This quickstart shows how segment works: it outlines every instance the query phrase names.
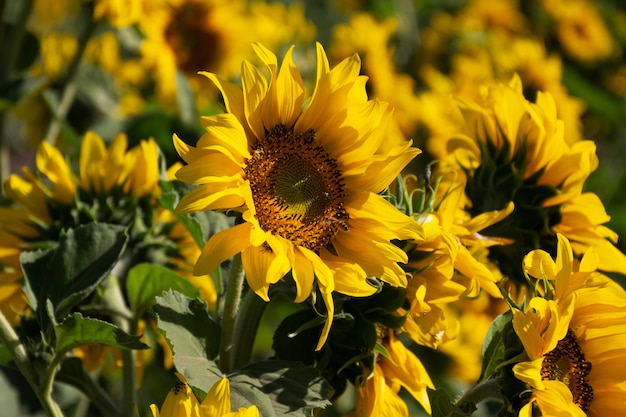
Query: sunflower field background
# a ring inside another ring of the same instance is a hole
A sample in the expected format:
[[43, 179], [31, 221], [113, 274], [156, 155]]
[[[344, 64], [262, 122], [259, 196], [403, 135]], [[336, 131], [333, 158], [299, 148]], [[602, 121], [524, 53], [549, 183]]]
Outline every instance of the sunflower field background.
[[292, 0], [5, 0], [0, 3], [0, 397], [3, 416], [105, 417], [338, 416], [619, 416], [626, 408], [626, 184], [626, 7], [618, 0]]

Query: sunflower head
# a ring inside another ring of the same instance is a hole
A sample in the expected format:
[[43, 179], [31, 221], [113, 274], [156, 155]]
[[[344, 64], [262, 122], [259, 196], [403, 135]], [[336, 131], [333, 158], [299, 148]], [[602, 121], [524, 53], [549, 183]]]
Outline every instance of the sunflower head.
[[521, 266], [524, 255], [534, 249], [541, 248], [552, 254], [556, 255], [557, 233], [562, 233], [576, 243], [576, 251], [580, 256], [588, 246], [602, 246], [613, 255], [603, 257], [607, 270], [618, 271], [626, 266], [626, 258], [605, 239], [608, 235], [605, 227], [599, 225], [608, 219], [600, 202], [594, 194], [582, 192], [584, 182], [598, 164], [594, 143], [590, 141], [580, 141], [571, 145], [565, 140], [563, 122], [557, 119], [555, 103], [550, 95], [539, 92], [535, 104], [525, 100], [519, 78], [515, 76], [507, 86], [501, 84], [484, 88], [481, 100], [477, 101], [461, 98], [458, 107], [465, 122], [465, 129], [447, 140], [447, 153], [441, 155], [443, 169], [451, 169], [464, 174], [466, 181], [465, 193], [467, 198], [464, 209], [473, 217], [492, 210], [501, 210], [511, 203], [515, 204], [513, 213], [481, 232], [486, 236], [509, 239], [513, 244], [490, 247], [489, 260], [499, 267], [500, 271], [519, 285], [527, 283]]
[[[406, 254], [390, 241], [396, 239], [416, 239], [420, 237], [420, 227], [379, 195], [418, 152], [409, 141], [385, 143], [385, 131], [391, 112], [387, 104], [368, 99], [365, 90], [365, 78], [359, 75], [360, 61], [356, 55], [346, 59], [331, 70], [324, 49], [318, 44], [316, 85], [312, 94], [307, 98], [303, 80], [293, 61], [293, 48], [289, 49], [280, 67], [275, 55], [260, 44], [253, 44], [254, 50], [266, 73], [246, 61], [242, 67], [242, 89], [210, 73], [203, 73], [216, 84], [223, 94], [227, 113], [203, 118], [206, 132], [193, 147], [174, 136], [175, 147], [188, 164], [176, 173], [179, 180], [199, 185], [181, 199], [177, 210], [184, 212], [207, 210], [236, 211], [242, 215], [240, 224], [214, 236], [208, 241], [196, 266], [195, 273], [208, 273], [223, 261], [240, 252], [250, 287], [267, 301], [269, 286], [279, 281], [290, 271], [296, 286], [296, 302], [304, 300], [318, 287], [328, 308], [328, 318], [333, 317], [331, 291], [357, 296], [370, 295], [376, 290], [367, 283], [366, 276], [375, 277], [394, 286], [406, 286], [406, 275], [398, 263], [406, 262]], [[323, 332], [322, 341], [329, 330], [330, 318]]]

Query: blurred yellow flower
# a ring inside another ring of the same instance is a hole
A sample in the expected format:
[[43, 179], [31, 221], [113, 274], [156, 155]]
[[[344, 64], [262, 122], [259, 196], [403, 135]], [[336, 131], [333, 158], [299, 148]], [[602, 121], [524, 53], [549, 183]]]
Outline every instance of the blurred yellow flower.
[[[228, 79], [239, 71], [241, 61], [246, 58], [250, 43], [255, 41], [264, 43], [270, 47], [276, 48], [283, 43], [301, 40], [308, 42], [314, 31], [314, 27], [305, 20], [303, 8], [294, 5], [287, 9], [282, 3], [260, 4], [266, 2], [248, 2], [241, 0], [163, 0], [152, 8], [140, 25], [145, 35], [141, 48], [144, 65], [151, 69], [156, 85], [158, 97], [165, 103], [173, 105], [177, 90], [177, 70], [185, 75], [200, 101], [207, 93], [205, 85], [201, 84], [197, 75], [198, 71], [208, 71], [221, 74]], [[214, 98], [214, 93], [209, 95]]]
[[210, 73], [203, 73], [222, 90], [228, 113], [202, 118], [207, 133], [202, 136], [195, 147], [189, 146], [175, 135], [174, 142], [179, 153], [188, 164], [176, 173], [181, 181], [200, 185], [181, 199], [177, 210], [184, 212], [207, 210], [240, 211], [245, 222], [213, 235], [207, 243], [195, 267], [196, 274], [209, 273], [222, 262], [240, 252], [249, 285], [263, 300], [268, 300], [268, 287], [280, 280], [290, 271], [296, 284], [296, 302], [303, 302], [318, 286], [328, 309], [327, 320], [318, 347], [322, 346], [330, 329], [333, 313], [332, 291], [355, 296], [371, 295], [376, 289], [367, 284], [366, 276], [374, 276], [395, 286], [406, 286], [406, 275], [398, 263], [407, 261], [406, 254], [389, 241], [393, 239], [419, 239], [421, 232], [420, 226], [378, 195], [419, 151], [408, 140], [390, 148], [385, 142], [385, 129], [390, 113], [387, 104], [368, 100], [364, 89], [365, 77], [359, 76], [360, 60], [356, 55], [343, 61], [331, 71], [323, 48], [317, 44], [317, 85], [306, 105], [303, 81], [292, 59], [293, 48], [288, 51], [279, 70], [276, 56], [260, 44], [254, 44], [254, 49], [270, 76], [269, 84], [262, 72], [247, 62], [243, 63], [242, 78], [243, 89]]
[[566, 54], [575, 59], [585, 63], [593, 63], [610, 57], [616, 50], [617, 46], [614, 42], [613, 37], [597, 7], [596, 3], [585, 0], [562, 0], [552, 1], [542, 0], [542, 4], [555, 21], [555, 33], [557, 38]]

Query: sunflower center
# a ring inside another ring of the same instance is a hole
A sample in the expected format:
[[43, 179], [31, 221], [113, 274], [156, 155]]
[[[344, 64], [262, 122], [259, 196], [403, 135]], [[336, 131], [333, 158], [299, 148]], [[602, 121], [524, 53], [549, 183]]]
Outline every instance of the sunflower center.
[[218, 62], [223, 55], [223, 44], [220, 33], [208, 25], [208, 17], [212, 10], [206, 5], [200, 2], [187, 2], [179, 8], [174, 10], [172, 17], [164, 33], [166, 42], [170, 45], [176, 56], [177, 67], [182, 69], [187, 75], [194, 75], [200, 70], [214, 71]]
[[557, 345], [553, 350], [544, 356], [541, 372], [542, 380], [557, 380], [562, 382], [568, 386], [573, 396], [573, 402], [587, 414], [594, 396], [593, 389], [588, 381], [588, 376], [591, 370], [591, 363], [585, 360], [584, 354], [571, 328], [567, 334]]
[[340, 229], [347, 230], [348, 215], [343, 204], [344, 190], [343, 178], [336, 161], [315, 140], [315, 133], [313, 129], [297, 135], [283, 125], [277, 125], [253, 146], [251, 158], [247, 160], [244, 169], [245, 179], [249, 180], [257, 218], [261, 227], [308, 249], [316, 251], [326, 246]]

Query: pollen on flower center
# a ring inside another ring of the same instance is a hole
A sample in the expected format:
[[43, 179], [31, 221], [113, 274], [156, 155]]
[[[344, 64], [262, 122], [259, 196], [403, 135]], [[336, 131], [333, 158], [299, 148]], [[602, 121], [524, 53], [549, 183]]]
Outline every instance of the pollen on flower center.
[[570, 329], [567, 334], [557, 345], [552, 351], [545, 355], [542, 363], [541, 376], [543, 380], [558, 380], [566, 384], [569, 388], [573, 396], [573, 402], [587, 414], [594, 396], [593, 389], [589, 383], [587, 378], [591, 370], [591, 363], [585, 360], [584, 354], [573, 331]]
[[347, 230], [348, 215], [344, 207], [344, 189], [343, 178], [335, 159], [331, 158], [324, 148], [315, 142], [315, 133], [313, 129], [297, 135], [283, 125], [278, 125], [255, 143], [253, 151], [244, 168], [245, 179], [249, 180], [257, 218], [261, 227], [308, 249], [316, 251], [326, 246], [340, 229]]

